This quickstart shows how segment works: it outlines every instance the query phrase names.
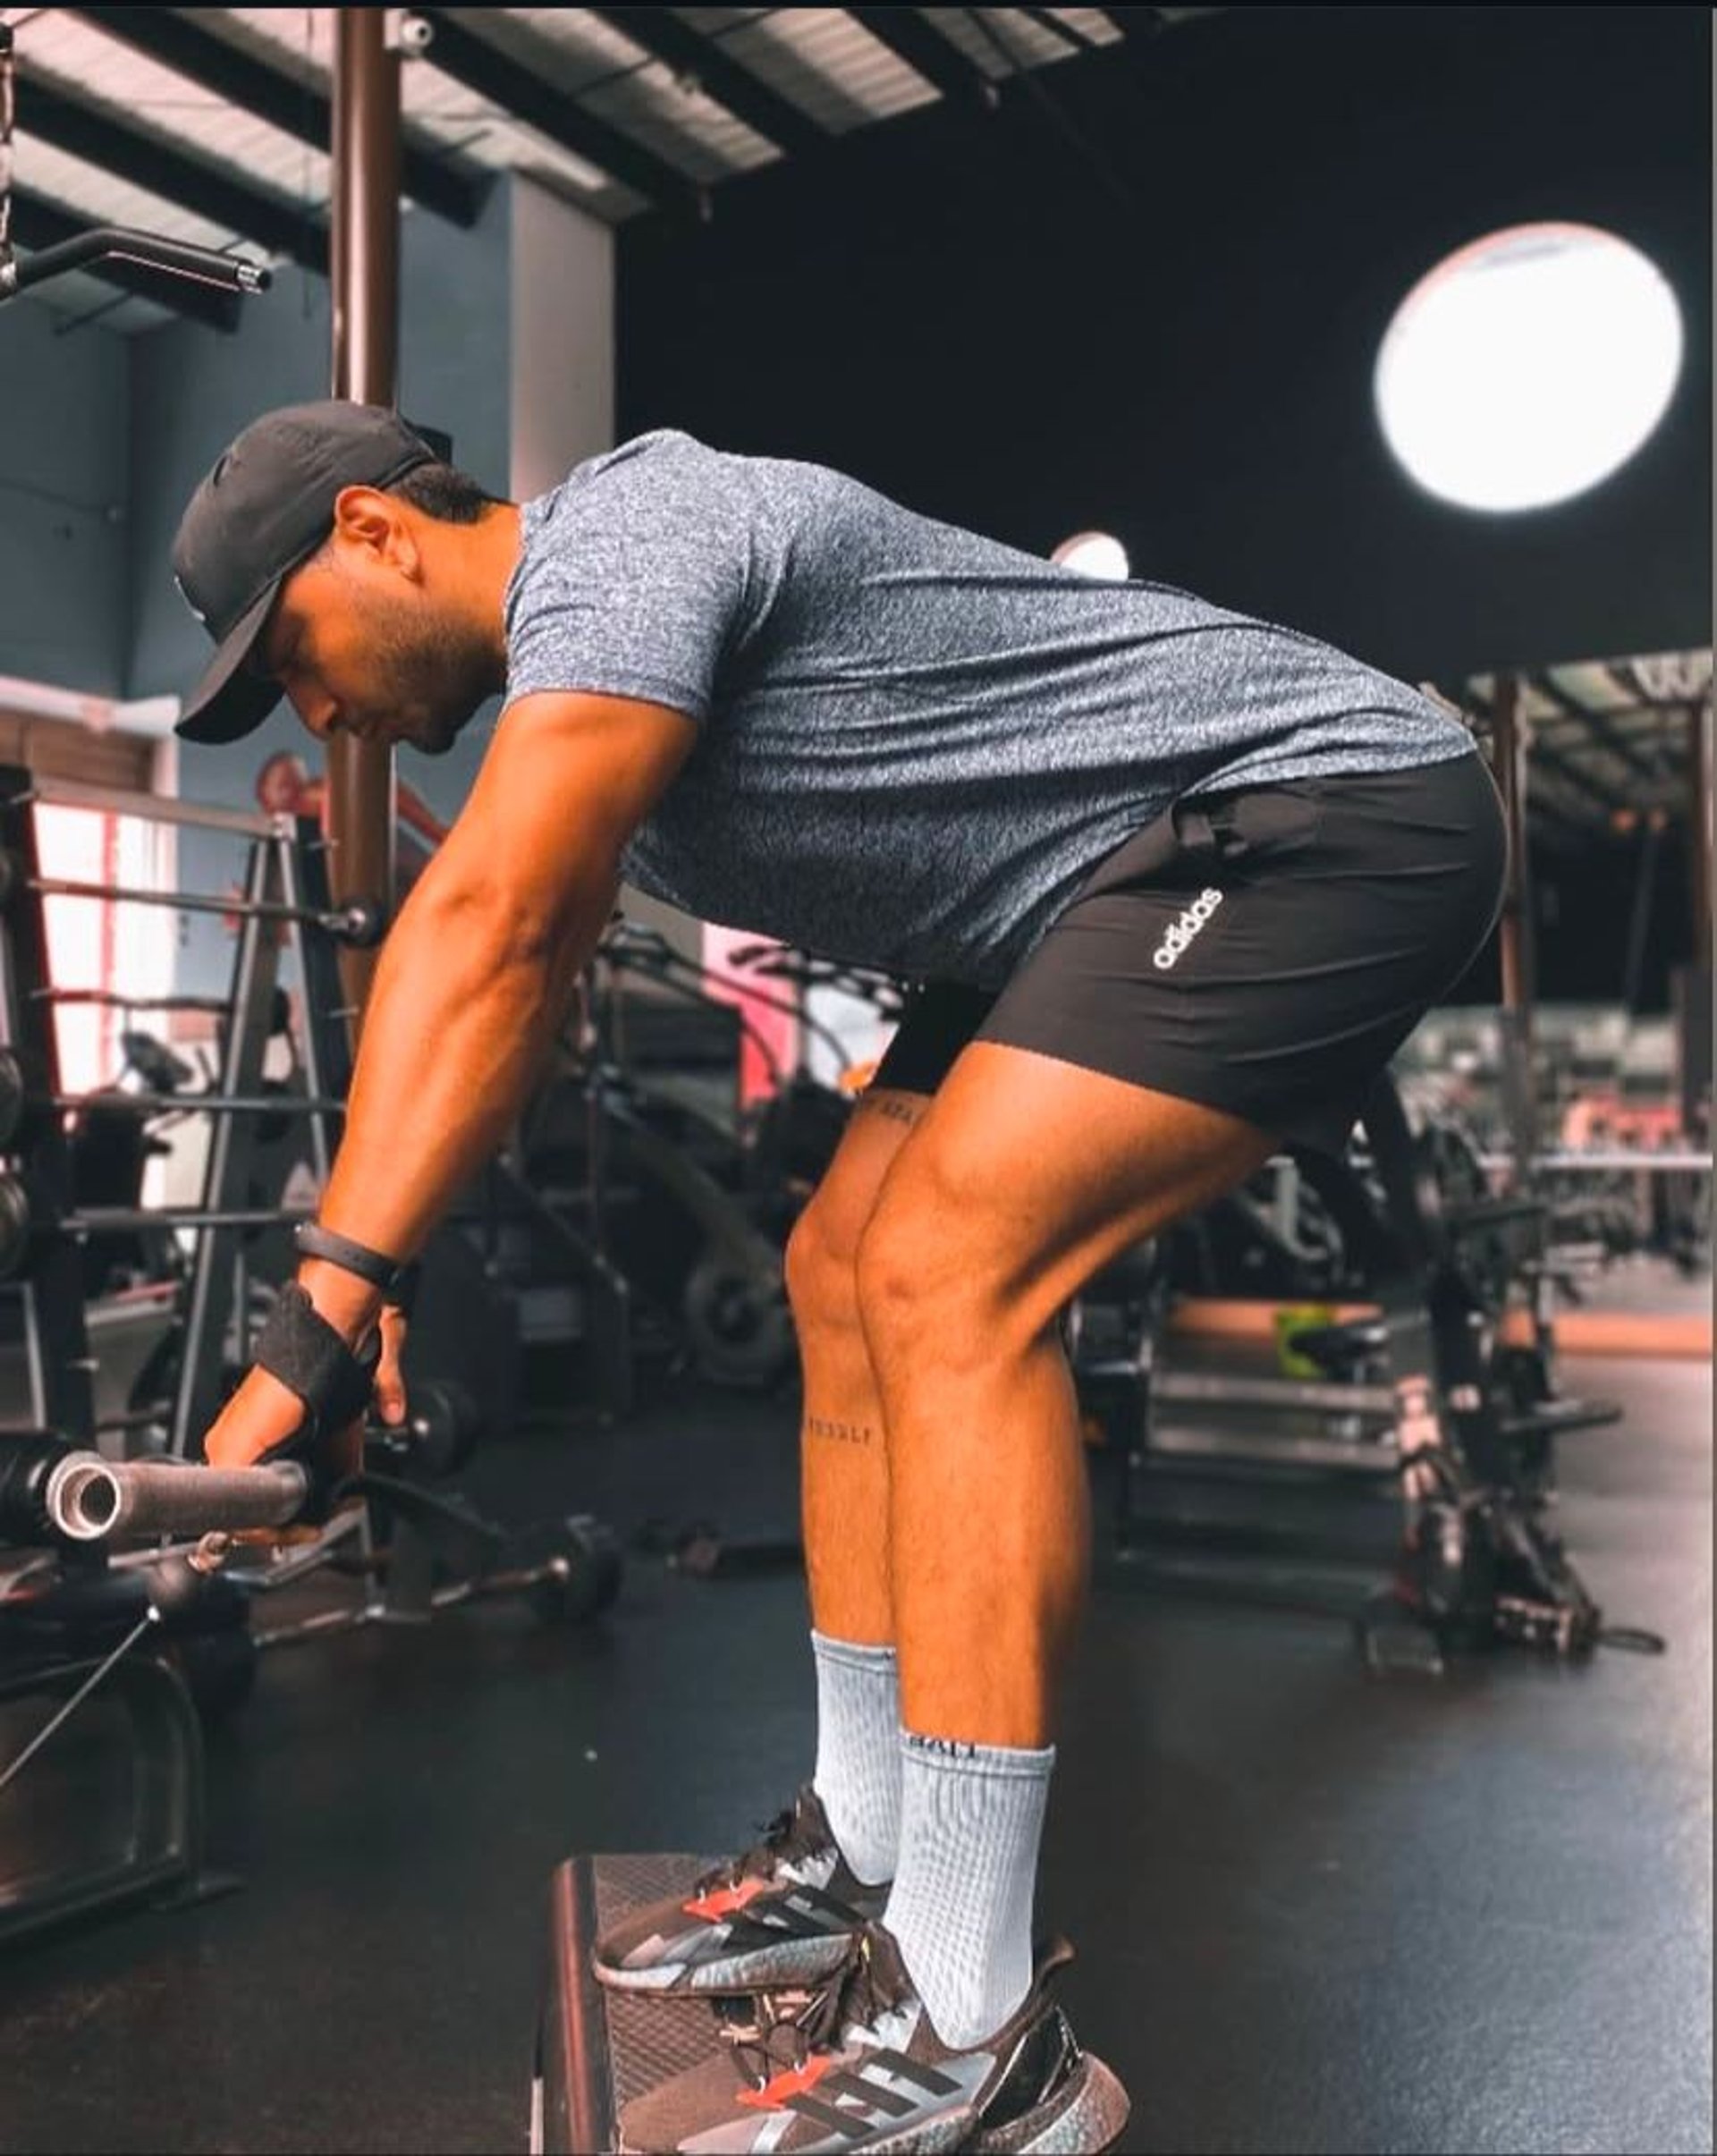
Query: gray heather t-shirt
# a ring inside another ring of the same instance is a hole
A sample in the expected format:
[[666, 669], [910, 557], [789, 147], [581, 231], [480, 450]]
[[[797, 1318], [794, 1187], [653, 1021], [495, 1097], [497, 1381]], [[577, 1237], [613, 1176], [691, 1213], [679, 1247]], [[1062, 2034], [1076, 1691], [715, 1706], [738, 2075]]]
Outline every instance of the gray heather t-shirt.
[[698, 723], [702, 738], [624, 858], [628, 880], [696, 916], [909, 977], [1000, 985], [1102, 858], [1187, 791], [1424, 765], [1472, 752], [1461, 725], [1415, 690], [1307, 636], [1231, 613], [1161, 584], [1102, 582], [906, 510], [849, 478], [809, 464], [719, 453], [680, 432], [656, 431], [588, 461], [523, 511], [523, 551], [506, 597], [510, 700], [543, 691], [603, 691], [670, 706]]

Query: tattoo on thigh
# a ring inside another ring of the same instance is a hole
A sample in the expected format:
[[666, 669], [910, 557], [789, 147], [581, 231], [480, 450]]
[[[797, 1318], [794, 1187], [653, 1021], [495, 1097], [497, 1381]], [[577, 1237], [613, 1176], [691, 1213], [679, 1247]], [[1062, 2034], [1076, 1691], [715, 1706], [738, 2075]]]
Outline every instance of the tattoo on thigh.
[[852, 1445], [869, 1445], [875, 1442], [875, 1432], [870, 1426], [812, 1416], [807, 1417], [806, 1429], [808, 1435]]
[[928, 1100], [913, 1095], [885, 1094], [866, 1097], [860, 1102], [863, 1111], [909, 1126], [915, 1126], [921, 1120], [930, 1104]]

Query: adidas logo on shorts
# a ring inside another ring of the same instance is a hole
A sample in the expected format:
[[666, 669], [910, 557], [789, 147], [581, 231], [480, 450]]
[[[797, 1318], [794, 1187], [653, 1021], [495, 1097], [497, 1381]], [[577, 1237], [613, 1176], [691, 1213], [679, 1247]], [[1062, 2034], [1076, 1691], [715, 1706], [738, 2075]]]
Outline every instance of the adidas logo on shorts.
[[1158, 970], [1169, 970], [1176, 965], [1188, 946], [1202, 931], [1224, 900], [1222, 891], [1207, 887], [1192, 905], [1186, 909], [1170, 927], [1154, 954], [1154, 964]]

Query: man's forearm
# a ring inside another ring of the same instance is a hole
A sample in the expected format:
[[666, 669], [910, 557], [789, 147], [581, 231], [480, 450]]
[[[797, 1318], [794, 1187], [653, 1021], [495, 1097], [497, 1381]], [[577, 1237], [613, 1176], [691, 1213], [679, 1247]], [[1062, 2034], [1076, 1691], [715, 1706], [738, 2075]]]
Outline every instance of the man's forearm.
[[[588, 961], [611, 913], [614, 884], [596, 879], [553, 933], [511, 919], [493, 903], [419, 888], [387, 940], [366, 1015], [343, 1137], [318, 1216], [327, 1227], [390, 1256], [414, 1255], [451, 1201], [491, 1156], [524, 1106], [562, 1021], [579, 971]], [[323, 1316], [354, 1340], [375, 1320], [380, 1299], [376, 1290], [339, 1267], [308, 1260], [298, 1274]]]

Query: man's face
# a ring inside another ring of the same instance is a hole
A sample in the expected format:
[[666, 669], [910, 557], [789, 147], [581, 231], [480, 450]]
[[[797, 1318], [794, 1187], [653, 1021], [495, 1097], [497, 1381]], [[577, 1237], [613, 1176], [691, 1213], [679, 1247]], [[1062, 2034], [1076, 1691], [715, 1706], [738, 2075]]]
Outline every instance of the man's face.
[[287, 577], [254, 653], [257, 668], [279, 683], [309, 731], [323, 742], [336, 732], [412, 747], [427, 754], [442, 755], [492, 690], [489, 654], [451, 609], [437, 602], [419, 574], [403, 572], [397, 554], [336, 530], [326, 548]]

